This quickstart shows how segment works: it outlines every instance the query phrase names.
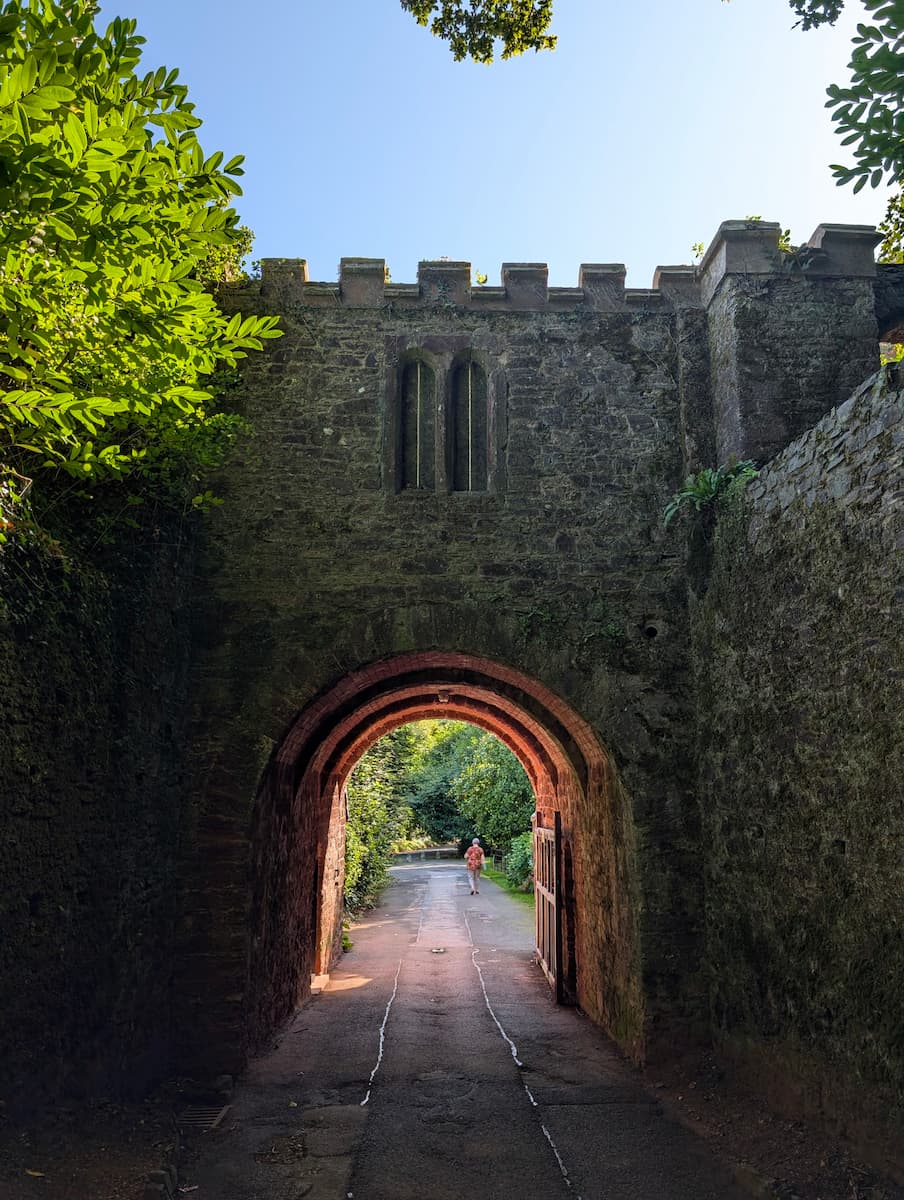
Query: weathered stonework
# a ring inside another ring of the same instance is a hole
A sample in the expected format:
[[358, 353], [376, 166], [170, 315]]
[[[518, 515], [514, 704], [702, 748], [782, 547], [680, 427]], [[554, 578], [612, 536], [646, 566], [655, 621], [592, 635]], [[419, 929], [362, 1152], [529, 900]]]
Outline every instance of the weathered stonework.
[[[270, 1035], [336, 954], [341, 902], [345, 777], [366, 744], [401, 721], [448, 714], [491, 729], [516, 751], [530, 774], [542, 822], [563, 821], [564, 991], [638, 1060], [657, 1039], [707, 1031], [712, 1013], [725, 1045], [794, 1053], [825, 1082], [828, 1055], [894, 1100], [903, 1078], [888, 988], [872, 957], [897, 964], [892, 911], [900, 802], [889, 791], [895, 679], [880, 656], [901, 652], [891, 623], [886, 401], [867, 393], [822, 421], [877, 364], [876, 286], [885, 329], [895, 322], [898, 283], [874, 272], [871, 230], [825, 226], [793, 257], [779, 253], [777, 225], [727, 221], [698, 268], [660, 267], [651, 289], [625, 289], [622, 265], [584, 264], [577, 288], [549, 288], [543, 264], [506, 264], [500, 287], [472, 288], [468, 263], [422, 263], [417, 284], [389, 284], [383, 260], [343, 259], [338, 283], [311, 283], [300, 260], [267, 260], [261, 280], [227, 293], [227, 306], [282, 314], [285, 336], [249, 362], [233, 401], [255, 430], [215, 486], [226, 502], [208, 521], [192, 587], [190, 785], [181, 780], [180, 736], [189, 646], [181, 615], [186, 580], [165, 557], [113, 585], [98, 575], [0, 634], [0, 675], [9, 729], [1, 775], [11, 816], [0, 833], [15, 961], [3, 1047], [23, 1042], [11, 1079], [43, 1061], [49, 1085], [69, 1084], [47, 1059], [45, 1024], [59, 1032], [51, 1053], [76, 1064], [85, 1088], [104, 1088], [167, 1050], [172, 1029], [181, 1073], [233, 1071]], [[765, 460], [818, 421], [815, 430], [773, 461], [718, 536], [710, 590], [688, 618], [688, 593], [700, 566], [661, 511], [688, 472], [735, 454]], [[456, 370], [474, 362], [487, 395], [485, 491], [456, 491], [451, 447]], [[402, 372], [415, 361], [434, 374], [433, 489], [405, 488]], [[857, 1011], [857, 982], [869, 980], [871, 1019]], [[881, 833], [881, 854], [864, 853], [867, 829]], [[61, 678], [79, 716], [51, 689]]]
[[0, 556], [0, 800], [0, 1091], [7, 1115], [31, 1111], [60, 1095], [139, 1095], [167, 1069], [170, 1061], [172, 952], [176, 917], [177, 861], [183, 833], [184, 792], [183, 755], [188, 640], [187, 592], [191, 574], [190, 538], [165, 524], [143, 545], [126, 545], [100, 568], [65, 562], [58, 554], [7, 546]]
[[[653, 773], [660, 777], [647, 802], [672, 814], [667, 820], [680, 828], [689, 741], [673, 681], [686, 675], [680, 562], [661, 529], [659, 513], [681, 465], [675, 353], [668, 314], [588, 311], [463, 313], [442, 303], [414, 310], [321, 305], [276, 298], [287, 313], [285, 338], [245, 375], [241, 405], [256, 433], [221, 486], [233, 517], [212, 527], [205, 569], [210, 583], [199, 618], [208, 639], [199, 699], [206, 763], [230, 783], [206, 804], [220, 829], [226, 820], [243, 829], [258, 785], [260, 761], [246, 752], [249, 739], [279, 744], [283, 729], [313, 695], [373, 661], [410, 651], [451, 650], [517, 666], [564, 697], [608, 736], [628, 785]], [[438, 363], [464, 339], [501, 378], [503, 482], [486, 494], [396, 492], [385, 447], [400, 344], [424, 348]], [[657, 843], [656, 885], [647, 902], [657, 921], [647, 929], [649, 974], [673, 988], [677, 913], [698, 905], [696, 882], [676, 860], [683, 852], [678, 836]], [[246, 912], [237, 906], [232, 930], [238, 967]], [[629, 1038], [641, 1045], [643, 1017], [636, 1015]], [[320, 868], [311, 861], [301, 875], [316, 877]], [[244, 894], [244, 876], [235, 876], [236, 894]], [[373, 272], [382, 290], [383, 266]]]
[[[757, 457], [844, 395], [846, 374], [857, 380], [876, 364], [876, 324], [870, 313], [873, 234], [823, 227], [792, 265], [778, 252], [777, 227], [731, 221], [722, 227], [701, 268], [659, 268], [653, 290], [626, 290], [621, 265], [584, 265], [577, 288], [549, 288], [543, 264], [507, 264], [499, 287], [471, 288], [468, 263], [422, 263], [417, 284], [388, 284], [383, 260], [344, 259], [338, 283], [312, 283], [298, 260], [267, 260], [260, 283], [230, 295], [236, 308], [282, 313], [287, 336], [247, 368], [236, 402], [256, 432], [220, 484], [228, 503], [211, 524], [198, 595], [199, 658], [195, 732], [199, 843], [189, 874], [197, 891], [197, 911], [188, 913], [197, 952], [182, 959], [190, 1029], [214, 1028], [209, 1044], [236, 1048], [265, 1036], [305, 988], [327, 903], [321, 893], [343, 779], [335, 774], [312, 780], [310, 760], [292, 760], [290, 729], [309, 703], [376, 663], [404, 655], [458, 654], [512, 668], [553, 692], [596, 740], [606, 794], [626, 797], [601, 828], [585, 782], [562, 808], [573, 887], [574, 997], [636, 1055], [659, 1029], [705, 1019], [701, 972], [702, 888], [683, 548], [661, 525], [662, 507], [685, 473], [725, 446]], [[413, 358], [437, 372], [437, 430], [447, 428], [448, 377], [463, 355], [478, 361], [489, 380], [491, 452], [488, 489], [481, 493], [452, 493], [444, 453], [437, 450], [435, 490], [399, 490], [399, 411], [402, 363]], [[253, 911], [239, 860], [248, 820], [254, 821]], [[608, 915], [612, 903], [633, 914], [622, 927], [640, 931], [621, 950]], [[807, 401], [789, 398], [787, 384], [801, 376]], [[614, 982], [609, 962], [635, 963]], [[603, 891], [589, 881], [613, 868]], [[274, 751], [261, 786], [262, 753]]]
[[836, 1129], [876, 1148], [876, 1129], [888, 1128], [887, 1152], [904, 1169], [891, 1132], [904, 1122], [904, 946], [901, 928], [904, 748], [904, 647], [901, 489], [904, 454], [904, 397], [898, 368], [887, 368], [773, 459], [718, 526], [710, 586], [694, 611], [701, 805], [706, 849], [706, 949], [715, 1033], [752, 1079], [788, 1111], [828, 1117]]
[[779, 252], [779, 225], [762, 222], [726, 222], [701, 264], [701, 292], [707, 308], [712, 356], [712, 392], [715, 399], [715, 461], [722, 463], [732, 458], [766, 461], [821, 417], [832, 406], [842, 402], [876, 366], [875, 264], [872, 250], [879, 239], [873, 227], [820, 226], [807, 244], [791, 254]]

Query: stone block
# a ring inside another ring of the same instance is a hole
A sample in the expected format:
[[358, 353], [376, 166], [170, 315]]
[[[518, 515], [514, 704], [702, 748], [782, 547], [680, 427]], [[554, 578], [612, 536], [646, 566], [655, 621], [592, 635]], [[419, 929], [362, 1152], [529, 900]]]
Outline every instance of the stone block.
[[731, 275], [767, 275], [775, 273], [781, 267], [782, 257], [778, 246], [782, 228], [775, 222], [754, 222], [733, 220], [723, 222], [701, 261], [699, 270], [702, 303], [708, 304], [724, 278]]
[[697, 270], [694, 266], [678, 265], [676, 266], [658, 266], [654, 272], [653, 285], [674, 308], [698, 308], [702, 306], [700, 283]]
[[421, 261], [418, 266], [418, 282], [420, 297], [426, 304], [464, 305], [469, 302], [471, 294], [471, 264], [466, 262], [440, 261]]
[[384, 290], [386, 282], [386, 265], [384, 259], [342, 258], [340, 264], [339, 292], [343, 305], [349, 307], [381, 307], [384, 302]]
[[579, 276], [579, 286], [582, 290], [585, 302], [588, 306], [601, 311], [616, 311], [624, 309], [626, 269], [624, 264], [587, 264], [580, 265]]
[[513, 309], [544, 309], [548, 302], [548, 265], [538, 263], [507, 263], [502, 266], [501, 276], [508, 303]]
[[306, 260], [294, 258], [266, 258], [261, 260], [261, 278], [260, 282], [261, 296], [282, 302], [301, 299], [303, 286], [308, 282], [308, 265]]
[[875, 248], [883, 238], [873, 225], [820, 224], [806, 244], [811, 249], [818, 252], [812, 259], [806, 271], [815, 276], [839, 276], [849, 278], [876, 278]]

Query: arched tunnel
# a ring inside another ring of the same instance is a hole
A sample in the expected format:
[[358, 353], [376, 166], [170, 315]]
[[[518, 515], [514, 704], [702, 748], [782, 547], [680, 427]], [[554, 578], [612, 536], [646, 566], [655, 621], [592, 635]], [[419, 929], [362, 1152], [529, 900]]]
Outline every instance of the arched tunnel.
[[[328, 972], [340, 949], [346, 780], [368, 746], [395, 727], [426, 717], [464, 720], [492, 732], [514, 752], [526, 770], [536, 796], [537, 825], [549, 829], [558, 820], [561, 830], [557, 868], [561, 901], [560, 994], [609, 1031], [632, 1057], [643, 1053], [644, 1009], [640, 972], [636, 867], [632, 818], [610, 757], [582, 718], [546, 687], [509, 666], [467, 654], [429, 651], [386, 658], [349, 673], [308, 703], [291, 723], [265, 769], [254, 805], [251, 832], [250, 902], [247, 914], [247, 978], [243, 995], [242, 1055], [261, 1047], [310, 990], [311, 975]], [[206, 1045], [222, 1066], [235, 1064], [238, 1047]], [[197, 1046], [208, 1034], [200, 1029]]]

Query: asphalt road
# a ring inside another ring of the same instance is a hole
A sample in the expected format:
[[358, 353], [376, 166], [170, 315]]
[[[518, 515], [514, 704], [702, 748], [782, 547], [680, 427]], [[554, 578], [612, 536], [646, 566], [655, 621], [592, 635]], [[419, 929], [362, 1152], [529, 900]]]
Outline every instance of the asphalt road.
[[601, 1033], [576, 1011], [554, 1006], [546, 980], [533, 962], [533, 913], [486, 880], [471, 897], [463, 864], [444, 862], [398, 867], [380, 905], [352, 931], [354, 946], [343, 958], [323, 992], [300, 1010], [271, 1053], [256, 1062], [239, 1086], [223, 1129], [199, 1136], [182, 1185], [197, 1185], [191, 1200], [585, 1200], [740, 1200], [744, 1194], [694, 1135], [669, 1121]]

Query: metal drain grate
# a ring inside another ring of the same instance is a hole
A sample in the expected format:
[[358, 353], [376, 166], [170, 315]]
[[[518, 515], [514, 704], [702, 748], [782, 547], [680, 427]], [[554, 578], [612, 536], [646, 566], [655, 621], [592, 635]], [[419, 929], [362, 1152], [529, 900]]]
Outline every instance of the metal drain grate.
[[178, 1117], [178, 1123], [181, 1128], [187, 1130], [206, 1132], [217, 1128], [223, 1120], [231, 1106], [227, 1105], [225, 1107], [215, 1106], [191, 1106], [185, 1109]]

